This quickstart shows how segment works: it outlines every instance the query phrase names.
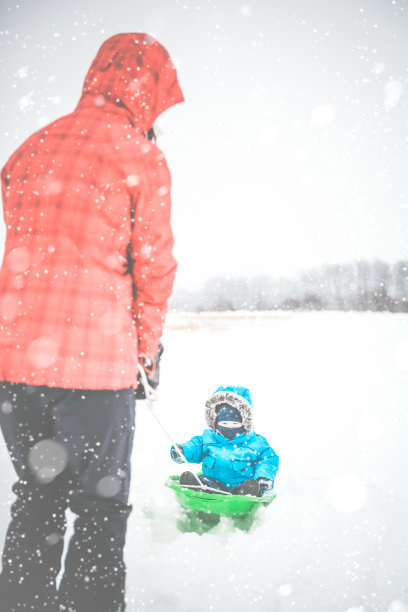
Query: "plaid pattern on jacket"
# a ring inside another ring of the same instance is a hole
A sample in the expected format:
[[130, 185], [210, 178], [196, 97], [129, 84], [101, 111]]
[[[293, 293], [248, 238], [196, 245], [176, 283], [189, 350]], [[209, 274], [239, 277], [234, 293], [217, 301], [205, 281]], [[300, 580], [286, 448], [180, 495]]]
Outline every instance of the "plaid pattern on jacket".
[[0, 274], [0, 380], [66, 388], [109, 389], [136, 387], [138, 356], [142, 353], [153, 358], [159, 345], [177, 265], [172, 254], [173, 238], [170, 223], [170, 174], [163, 154], [145, 135], [161, 112], [183, 100], [175, 69], [165, 49], [152, 37], [142, 34], [119, 34], [105, 41], [93, 62], [86, 78], [80, 102], [74, 112], [53, 122], [28, 138], [11, 156], [2, 171], [2, 189], [6, 236], [5, 254]]

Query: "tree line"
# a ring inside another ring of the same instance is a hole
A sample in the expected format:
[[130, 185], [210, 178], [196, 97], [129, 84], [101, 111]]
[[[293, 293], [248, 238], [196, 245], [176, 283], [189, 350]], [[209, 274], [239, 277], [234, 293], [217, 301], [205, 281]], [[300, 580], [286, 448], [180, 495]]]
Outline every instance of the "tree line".
[[359, 261], [348, 264], [326, 265], [320, 268], [308, 270], [295, 278], [275, 278], [265, 275], [248, 278], [244, 277], [215, 277], [206, 281], [201, 290], [197, 291], [181, 290], [176, 291], [169, 305], [173, 311], [196, 311], [276, 310], [307, 311], [331, 310], [408, 312], [408, 260], [390, 264], [380, 261]]

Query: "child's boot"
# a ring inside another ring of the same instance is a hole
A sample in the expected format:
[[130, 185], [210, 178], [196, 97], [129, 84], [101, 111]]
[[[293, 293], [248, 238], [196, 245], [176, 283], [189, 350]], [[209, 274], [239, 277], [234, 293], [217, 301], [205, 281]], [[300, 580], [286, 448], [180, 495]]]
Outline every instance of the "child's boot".
[[186, 471], [181, 474], [180, 479], [180, 486], [200, 488], [200, 484], [198, 481], [196, 477], [193, 473], [189, 471]]
[[248, 479], [241, 484], [231, 489], [231, 494], [236, 495], [246, 495], [257, 496], [259, 495], [260, 487], [259, 483], [254, 479]]

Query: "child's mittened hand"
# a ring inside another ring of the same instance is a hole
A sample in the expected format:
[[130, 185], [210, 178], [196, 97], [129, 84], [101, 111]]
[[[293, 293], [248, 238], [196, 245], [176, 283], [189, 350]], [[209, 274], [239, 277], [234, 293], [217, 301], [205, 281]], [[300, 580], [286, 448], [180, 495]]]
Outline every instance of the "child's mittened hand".
[[255, 479], [259, 482], [260, 488], [263, 491], [269, 490], [273, 488], [274, 482], [273, 480], [262, 477]]
[[[177, 451], [175, 447], [173, 446], [171, 449], [171, 458], [178, 463], [183, 463], [183, 460], [180, 455]], [[184, 454], [182, 445], [177, 445], [177, 448]]]

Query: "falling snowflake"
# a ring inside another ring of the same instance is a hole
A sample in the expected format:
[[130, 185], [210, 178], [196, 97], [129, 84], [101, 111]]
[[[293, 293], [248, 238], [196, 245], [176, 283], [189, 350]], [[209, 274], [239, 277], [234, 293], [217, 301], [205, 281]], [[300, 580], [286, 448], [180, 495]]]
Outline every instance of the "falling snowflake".
[[30, 449], [28, 457], [28, 463], [31, 471], [39, 483], [43, 484], [47, 484], [53, 481], [65, 468], [67, 464], [68, 458], [67, 452], [64, 446], [58, 441], [51, 439], [46, 439], [38, 442]]
[[15, 76], [21, 79], [23, 79], [27, 77], [28, 75], [28, 66], [22, 66], [15, 74]]
[[19, 99], [17, 104], [20, 110], [23, 111], [35, 105], [33, 101], [32, 98], [33, 97], [35, 92], [34, 91], [30, 91], [29, 93]]
[[395, 107], [398, 103], [400, 99], [402, 92], [402, 84], [397, 81], [390, 81], [385, 85], [384, 92], [384, 105], [386, 110], [388, 111]]
[[252, 16], [252, 9], [250, 5], [244, 5], [239, 11], [240, 15], [245, 17], [250, 16]]
[[96, 488], [96, 493], [102, 497], [108, 498], [115, 496], [119, 491], [121, 487], [121, 482], [117, 477], [113, 476], [106, 476], [98, 481]]

